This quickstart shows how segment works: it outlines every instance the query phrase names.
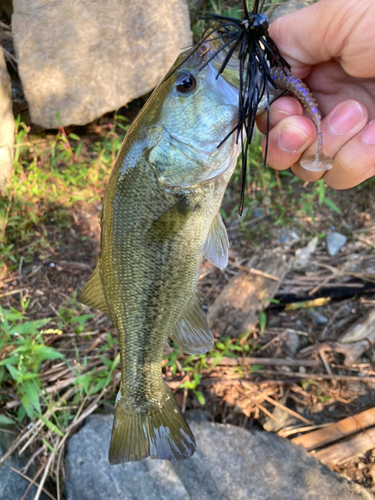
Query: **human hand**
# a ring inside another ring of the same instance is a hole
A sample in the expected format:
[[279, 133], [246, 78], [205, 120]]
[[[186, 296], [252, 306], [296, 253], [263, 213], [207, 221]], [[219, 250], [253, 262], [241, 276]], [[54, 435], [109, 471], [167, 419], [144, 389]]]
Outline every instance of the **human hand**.
[[[305, 181], [314, 181], [323, 177], [329, 186], [338, 189], [345, 189], [355, 186], [375, 174], [375, 38], [373, 34], [375, 18], [375, 0], [321, 0], [317, 3], [275, 21], [270, 28], [270, 34], [282, 54], [291, 65], [293, 74], [303, 79], [312, 92], [324, 117], [322, 124], [324, 154], [334, 158], [334, 165], [331, 170], [323, 172], [309, 172], [298, 163], [302, 156], [314, 154], [317, 149], [316, 130], [312, 122], [304, 116], [301, 104], [293, 97], [281, 97], [270, 106], [270, 127], [267, 163], [278, 171], [292, 167], [293, 172]], [[266, 113], [262, 113], [257, 120], [258, 128], [265, 134], [267, 120]]]

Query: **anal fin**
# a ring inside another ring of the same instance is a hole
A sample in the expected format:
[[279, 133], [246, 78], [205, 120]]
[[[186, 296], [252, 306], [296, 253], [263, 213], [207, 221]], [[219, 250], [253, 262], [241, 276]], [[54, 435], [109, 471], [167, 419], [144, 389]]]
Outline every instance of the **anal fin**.
[[220, 213], [218, 213], [212, 223], [209, 234], [203, 249], [204, 255], [213, 265], [221, 269], [223, 269], [227, 266], [228, 262], [228, 254], [229, 242], [226, 229]]
[[100, 263], [99, 261], [88, 282], [86, 284], [80, 294], [78, 300], [84, 304], [97, 309], [109, 315], [108, 307], [105, 298], [102, 284]]
[[175, 330], [171, 337], [172, 340], [177, 344], [186, 352], [190, 354], [201, 354], [206, 352], [212, 348], [214, 344], [214, 339], [212, 333], [209, 328], [200, 300], [197, 294], [194, 294], [188, 303], [181, 318], [176, 325]]

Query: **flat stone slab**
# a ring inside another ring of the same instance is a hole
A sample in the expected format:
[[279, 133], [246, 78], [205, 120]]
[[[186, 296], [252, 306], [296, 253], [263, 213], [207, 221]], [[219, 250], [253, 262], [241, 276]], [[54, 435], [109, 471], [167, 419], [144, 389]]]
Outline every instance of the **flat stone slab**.
[[374, 499], [371, 494], [326, 468], [303, 449], [276, 435], [260, 431], [251, 432], [239, 427], [206, 422], [189, 422], [197, 441], [197, 451], [190, 459], [175, 463], [150, 459], [139, 462], [110, 466], [107, 457], [113, 419], [112, 415], [94, 415], [88, 418], [84, 427], [68, 442], [66, 491], [68, 500], [192, 500], [353, 500]]

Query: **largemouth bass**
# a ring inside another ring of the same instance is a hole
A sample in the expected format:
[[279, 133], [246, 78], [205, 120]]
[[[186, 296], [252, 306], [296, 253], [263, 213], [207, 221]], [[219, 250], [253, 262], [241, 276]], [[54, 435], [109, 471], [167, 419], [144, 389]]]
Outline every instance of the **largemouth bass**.
[[[100, 257], [96, 269], [81, 293], [80, 300], [108, 314], [118, 331], [121, 362], [121, 384], [116, 403], [109, 459], [112, 464], [140, 460], [148, 456], [175, 461], [192, 456], [196, 447], [194, 437], [179, 410], [173, 395], [162, 378], [161, 367], [164, 347], [168, 338], [172, 338], [184, 351], [195, 354], [205, 352], [213, 346], [213, 338], [206, 321], [197, 292], [199, 269], [203, 256], [221, 269], [226, 268], [228, 257], [228, 238], [219, 210], [226, 187], [235, 167], [240, 148], [236, 143], [236, 134], [228, 135], [238, 124], [238, 63], [231, 60], [222, 75], [217, 77], [220, 60], [214, 59], [202, 69], [202, 64], [210, 60], [210, 54], [221, 41], [208, 40], [189, 57], [190, 52], [179, 56], [169, 76], [157, 88], [132, 124], [124, 140], [104, 195]], [[271, 89], [270, 98], [276, 97], [281, 91]], [[264, 109], [266, 102], [260, 101], [258, 111]]]
[[[239, 149], [232, 135], [218, 150], [217, 146], [236, 124], [237, 116], [238, 90], [221, 78], [215, 79], [217, 72], [210, 63], [201, 71], [197, 71], [204, 57], [200, 50], [168, 78], [160, 84], [130, 127], [120, 151], [104, 195], [100, 258], [94, 273], [81, 293], [80, 301], [107, 313], [118, 331], [121, 362], [121, 385], [117, 400], [109, 460], [112, 464], [139, 460], [148, 456], [171, 460], [177, 460], [188, 457], [195, 451], [195, 440], [161, 374], [161, 365], [165, 343], [169, 337], [188, 353], [204, 353], [213, 346], [213, 337], [208, 327], [197, 293], [198, 274], [203, 255], [220, 268], [227, 267], [228, 238], [219, 211], [225, 189], [235, 167]], [[188, 54], [182, 53], [175, 63], [176, 68]]]

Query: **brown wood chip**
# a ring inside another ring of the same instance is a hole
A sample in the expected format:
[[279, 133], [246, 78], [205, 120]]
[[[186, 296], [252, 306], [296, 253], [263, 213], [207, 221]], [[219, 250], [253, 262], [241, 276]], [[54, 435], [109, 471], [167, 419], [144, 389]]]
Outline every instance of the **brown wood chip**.
[[[303, 446], [305, 449], [310, 450], [317, 448], [340, 439], [344, 437], [364, 429], [373, 425], [375, 425], [375, 408], [372, 408], [356, 415], [344, 419], [336, 423], [334, 423], [326, 427], [292, 439], [294, 444]], [[375, 442], [373, 447], [375, 448]]]
[[375, 428], [371, 428], [349, 439], [321, 450], [314, 454], [314, 457], [321, 461], [324, 464], [328, 466], [339, 465], [348, 461], [363, 453], [375, 448]]

